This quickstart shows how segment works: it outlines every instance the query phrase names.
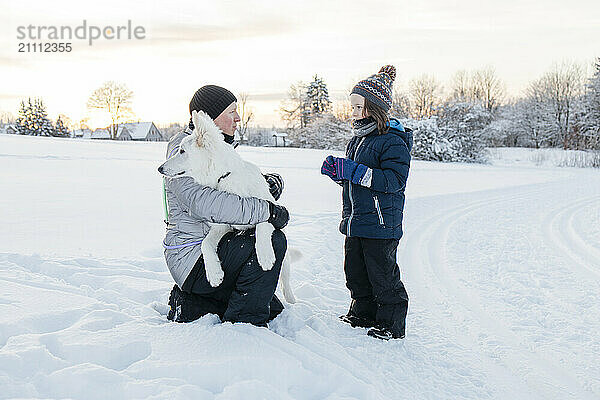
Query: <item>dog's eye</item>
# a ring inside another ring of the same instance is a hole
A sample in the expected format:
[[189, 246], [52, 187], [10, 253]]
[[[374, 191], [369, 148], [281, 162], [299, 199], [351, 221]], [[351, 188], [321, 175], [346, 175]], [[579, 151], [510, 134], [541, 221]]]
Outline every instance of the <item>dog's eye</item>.
[[181, 148], [179, 153], [181, 154], [185, 153], [185, 152], [183, 148]]

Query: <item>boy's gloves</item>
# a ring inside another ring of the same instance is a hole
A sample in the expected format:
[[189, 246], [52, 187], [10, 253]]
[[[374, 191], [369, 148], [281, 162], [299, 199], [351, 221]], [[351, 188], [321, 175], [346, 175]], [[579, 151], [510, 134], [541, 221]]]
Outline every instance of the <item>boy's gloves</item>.
[[270, 214], [269, 218], [267, 222], [273, 225], [273, 227], [277, 229], [281, 229], [285, 227], [289, 220], [289, 213], [285, 207], [269, 202], [269, 210]]
[[333, 156], [329, 155], [330, 156], [327, 156], [322, 165], [321, 172], [321, 174], [329, 176], [331, 179], [337, 182], [341, 181], [343, 179], [338, 176], [337, 171], [337, 165], [335, 160], [336, 160]]
[[324, 160], [321, 173], [328, 176], [332, 179], [337, 182], [341, 180], [347, 180], [355, 184], [358, 184], [369, 187], [372, 174], [372, 170], [363, 164], [357, 163], [347, 158], [334, 157], [330, 155]]
[[265, 179], [269, 186], [269, 190], [274, 199], [274, 200], [278, 200], [282, 192], [284, 187], [284, 183], [282, 178], [279, 174], [273, 173], [269, 173], [263, 175]]

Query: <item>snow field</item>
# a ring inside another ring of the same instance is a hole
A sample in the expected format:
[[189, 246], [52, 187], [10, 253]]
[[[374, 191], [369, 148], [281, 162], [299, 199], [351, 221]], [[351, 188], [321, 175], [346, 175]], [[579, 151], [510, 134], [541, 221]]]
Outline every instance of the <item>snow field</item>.
[[318, 173], [327, 151], [239, 147], [241, 155], [266, 170], [281, 173], [286, 184], [282, 201], [293, 215], [286, 232], [290, 245], [304, 254], [292, 267], [292, 283], [299, 303], [290, 306], [266, 329], [243, 324], [222, 324], [212, 315], [189, 324], [168, 323], [166, 302], [173, 282], [165, 266], [160, 243], [164, 234], [160, 178], [156, 170], [164, 157], [165, 143], [119, 143], [1, 135], [0, 140], [1, 213], [4, 224], [0, 240], [0, 398], [299, 399], [595, 399], [600, 397], [600, 298], [600, 174], [594, 170], [546, 167], [515, 163], [516, 156], [504, 156], [493, 165], [442, 164], [413, 161], [405, 211], [405, 234], [399, 247], [398, 260], [410, 298], [407, 337], [402, 341], [383, 342], [367, 337], [365, 329], [354, 329], [337, 321], [350, 302], [342, 270], [343, 236], [337, 231], [340, 209], [340, 188]]

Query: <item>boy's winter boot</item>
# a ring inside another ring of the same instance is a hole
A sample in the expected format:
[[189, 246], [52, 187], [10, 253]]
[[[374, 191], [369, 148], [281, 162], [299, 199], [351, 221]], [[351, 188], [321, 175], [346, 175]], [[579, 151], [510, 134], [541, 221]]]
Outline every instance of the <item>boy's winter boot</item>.
[[381, 326], [382, 327], [375, 327], [370, 329], [367, 333], [367, 335], [375, 338], [383, 340], [398, 339], [404, 339], [406, 333], [395, 330]]
[[353, 327], [371, 328], [376, 326], [375, 316], [377, 311], [377, 304], [371, 299], [353, 299], [350, 306], [348, 313], [339, 317], [341, 321], [349, 324]]
[[384, 305], [379, 305], [377, 316], [377, 325], [368, 331], [368, 335], [376, 338], [385, 340], [394, 339], [403, 339], [405, 336], [405, 323], [407, 307], [403, 304], [388, 304]]

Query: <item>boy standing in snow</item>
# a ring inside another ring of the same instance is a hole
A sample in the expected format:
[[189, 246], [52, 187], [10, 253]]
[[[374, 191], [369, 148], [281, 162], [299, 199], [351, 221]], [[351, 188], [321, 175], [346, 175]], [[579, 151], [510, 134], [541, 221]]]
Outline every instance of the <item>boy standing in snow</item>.
[[404, 192], [409, 171], [412, 142], [412, 132], [395, 119], [388, 116], [392, 103], [392, 86], [396, 73], [395, 67], [389, 65], [381, 68], [380, 72], [360, 82], [353, 88], [350, 98], [352, 109], [354, 136], [346, 148], [346, 158], [328, 156], [323, 163], [321, 172], [343, 187], [343, 211], [339, 230], [346, 236], [344, 266], [346, 281], [352, 300], [348, 314], [339, 318], [355, 327], [369, 327], [368, 335], [385, 340], [405, 337], [405, 322], [408, 306], [408, 296], [400, 277], [400, 272], [396, 260], [397, 247], [402, 234], [402, 221], [405, 196]]

